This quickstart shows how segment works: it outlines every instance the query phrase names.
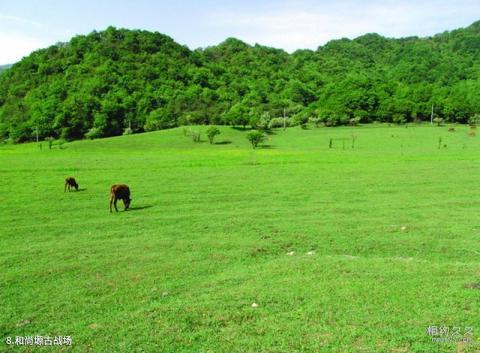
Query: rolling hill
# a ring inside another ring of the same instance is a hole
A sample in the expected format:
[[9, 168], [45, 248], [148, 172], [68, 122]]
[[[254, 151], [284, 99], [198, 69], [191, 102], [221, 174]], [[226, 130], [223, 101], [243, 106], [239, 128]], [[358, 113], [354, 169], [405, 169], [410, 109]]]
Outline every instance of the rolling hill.
[[367, 34], [353, 40], [346, 39], [334, 40], [315, 50], [299, 50], [291, 54], [284, 51], [259, 45], [251, 46], [237, 39], [230, 38], [216, 46], [195, 50], [177, 44], [172, 38], [155, 32], [109, 28], [104, 31], [74, 37], [70, 41], [37, 51], [15, 64], [0, 77], [0, 139], [18, 142], [32, 140], [37, 130], [41, 138], [52, 136], [70, 140], [120, 135], [128, 126], [135, 132], [151, 131], [187, 124], [221, 124], [257, 126], [286, 112], [293, 126], [312, 118], [331, 126], [360, 122], [365, 123], [375, 121], [403, 123], [430, 119], [433, 105], [436, 117], [452, 122], [466, 123], [471, 119], [480, 120], [480, 21], [471, 26], [425, 38], [414, 37], [397, 39], [385, 38], [377, 34]]

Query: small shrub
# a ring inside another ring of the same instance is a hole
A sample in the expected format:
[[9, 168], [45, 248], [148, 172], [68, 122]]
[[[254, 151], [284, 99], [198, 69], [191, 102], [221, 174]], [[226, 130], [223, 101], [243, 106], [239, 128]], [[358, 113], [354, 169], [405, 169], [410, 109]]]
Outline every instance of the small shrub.
[[360, 117], [354, 117], [356, 118], [351, 118], [349, 121], [349, 125], [352, 126], [356, 126], [360, 123], [361, 119]]
[[299, 125], [303, 128], [306, 128], [306, 124], [307, 124], [309, 120], [308, 116], [304, 113], [299, 113], [293, 117], [293, 124], [295, 125]]
[[471, 127], [474, 126], [476, 127], [480, 122], [480, 114], [475, 114], [475, 115], [469, 118], [468, 122]]
[[201, 132], [197, 131], [192, 131], [192, 137], [193, 141], [197, 143], [200, 142], [201, 142]]
[[400, 114], [394, 114], [392, 118], [392, 122], [396, 124], [404, 124], [406, 123], [406, 119], [404, 115]]
[[283, 128], [285, 123], [286, 128], [287, 127], [289, 127], [291, 125], [290, 120], [289, 118], [283, 119], [285, 118], [275, 118], [271, 119], [268, 126], [270, 127], [268, 128]]
[[339, 120], [338, 118], [334, 116], [329, 116], [325, 121], [325, 126], [329, 127], [333, 127], [339, 125], [340, 125]]
[[247, 138], [250, 142], [251, 143], [253, 148], [256, 149], [259, 144], [263, 142], [265, 138], [263, 133], [259, 131], [255, 130], [248, 132], [247, 134]]
[[437, 118], [439, 117], [435, 118], [434, 117], [433, 122], [437, 124], [437, 126], [441, 126], [443, 124], [444, 120], [443, 118]]
[[355, 147], [355, 142], [357, 139], [357, 135], [353, 134], [352, 135], [352, 143], [351, 148], [354, 149]]
[[51, 150], [54, 146], [58, 146], [59, 149], [63, 149], [64, 148], [63, 145], [68, 141], [64, 139], [60, 139], [56, 140], [52, 137], [48, 137], [44, 140], [47, 141], [49, 149]]
[[66, 142], [66, 140], [64, 139], [59, 139], [57, 142], [57, 144], [59, 148], [59, 149], [63, 149], [64, 148], [63, 146]]
[[128, 127], [124, 129], [123, 135], [129, 135], [133, 134], [133, 130], [129, 127]]
[[253, 116], [250, 116], [248, 120], [248, 124], [253, 128], [256, 128], [259, 122], [260, 118], [256, 115], [251, 115]]
[[101, 129], [96, 127], [92, 127], [85, 135], [85, 137], [89, 139], [93, 139], [102, 137], [102, 133]]
[[325, 126], [332, 127], [338, 126], [341, 125], [346, 125], [349, 123], [350, 119], [346, 114], [341, 114], [343, 113], [337, 114], [333, 114], [333, 113], [329, 115], [328, 115], [325, 120]]
[[270, 127], [270, 122], [271, 120], [270, 115], [267, 111], [266, 113], [262, 114], [260, 118], [256, 123], [256, 125], [257, 126], [253, 127], [259, 130], [265, 132], [269, 131]]
[[315, 117], [313, 117], [309, 119], [310, 122], [314, 124], [316, 128], [320, 127], [320, 126], [322, 123], [323, 122], [321, 118]]
[[61, 128], [60, 134], [60, 138], [67, 139], [71, 136], [71, 128], [65, 127], [63, 128]]
[[214, 126], [210, 126], [206, 131], [209, 141], [210, 144], [213, 144], [213, 141], [215, 137], [221, 133], [219, 129], [218, 128]]
[[50, 150], [51, 148], [52, 150], [54, 139], [53, 137], [47, 137], [48, 138], [44, 138], [46, 139], [44, 140], [48, 142], [48, 146]]

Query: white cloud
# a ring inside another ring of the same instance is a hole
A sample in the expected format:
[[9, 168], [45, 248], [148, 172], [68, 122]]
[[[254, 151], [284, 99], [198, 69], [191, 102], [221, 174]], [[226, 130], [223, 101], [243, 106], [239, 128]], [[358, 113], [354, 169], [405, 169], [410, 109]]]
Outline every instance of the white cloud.
[[30, 19], [4, 13], [0, 13], [0, 64], [8, 64], [17, 62], [25, 56], [29, 55], [32, 51], [46, 47], [62, 40], [68, 40], [71, 35], [69, 31], [62, 29], [52, 27], [44, 23], [38, 22]]
[[[417, 35], [421, 36], [430, 35], [449, 29], [453, 19], [464, 19], [470, 16], [472, 22], [480, 11], [480, 3], [466, 0], [463, 5], [441, 0], [396, 2], [389, 0], [378, 0], [365, 2], [345, 1], [339, 1], [321, 5], [293, 2], [285, 2], [286, 6], [279, 6], [274, 9], [260, 13], [252, 11], [246, 12], [219, 11], [208, 16], [207, 21], [210, 26], [225, 28], [233, 36], [238, 37], [252, 44], [256, 43], [283, 48], [290, 52], [300, 48], [309, 48], [314, 49], [330, 40], [344, 37], [353, 38], [368, 33], [376, 32], [389, 37], [397, 37]], [[463, 25], [469, 24], [468, 19]]]
[[11, 33], [0, 33], [0, 64], [14, 63], [18, 61], [23, 57], [27, 55], [33, 51], [47, 46], [47, 43], [37, 38], [26, 36], [21, 34]]
[[42, 23], [25, 18], [20, 17], [12, 15], [4, 14], [0, 13], [0, 20], [3, 21], [7, 21], [16, 24], [33, 26], [39, 28], [45, 28], [46, 26]]

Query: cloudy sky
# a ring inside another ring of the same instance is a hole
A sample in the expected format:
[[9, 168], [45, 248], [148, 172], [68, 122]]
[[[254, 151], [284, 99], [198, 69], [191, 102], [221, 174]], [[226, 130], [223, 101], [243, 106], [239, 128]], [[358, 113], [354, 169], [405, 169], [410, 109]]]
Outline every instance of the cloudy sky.
[[95, 29], [100, 31], [111, 25], [118, 27], [146, 29], [162, 32], [172, 37], [178, 42], [194, 48], [217, 44], [229, 37], [236, 37], [252, 44], [256, 43], [285, 49], [290, 52], [300, 48], [314, 49], [330, 40], [344, 37], [353, 38], [366, 33], [375, 32], [391, 37], [398, 37], [415, 35], [426, 36], [453, 29], [467, 26], [480, 19], [480, 0], [336, 0], [278, 0], [206, 1], [184, 0], [75, 0], [0, 0], [0, 65], [15, 62], [36, 49], [67, 40], [77, 34], [86, 34]]

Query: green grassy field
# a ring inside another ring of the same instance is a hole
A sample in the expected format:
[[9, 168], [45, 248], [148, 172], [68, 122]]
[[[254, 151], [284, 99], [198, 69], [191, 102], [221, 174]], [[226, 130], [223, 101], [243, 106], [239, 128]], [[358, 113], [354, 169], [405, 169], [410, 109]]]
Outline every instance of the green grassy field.
[[[480, 350], [480, 137], [467, 136], [468, 127], [457, 126], [453, 134], [446, 127], [373, 125], [368, 127], [275, 130], [260, 150], [252, 151], [244, 132], [221, 126], [220, 144], [195, 143], [179, 129], [90, 141], [67, 143], [64, 149], [41, 150], [34, 144], [0, 146], [0, 328], [2, 340], [0, 352], [290, 352], [474, 352]], [[6, 336], [72, 336], [72, 347], [22, 347], [5, 345]], [[427, 331], [428, 326], [473, 328], [472, 344], [433, 342]], [[115, 183], [128, 183], [132, 192], [132, 211], [109, 214], [109, 186]], [[63, 181], [70, 174], [76, 177], [82, 191], [64, 194]], [[352, 134], [357, 137], [352, 150]]]

